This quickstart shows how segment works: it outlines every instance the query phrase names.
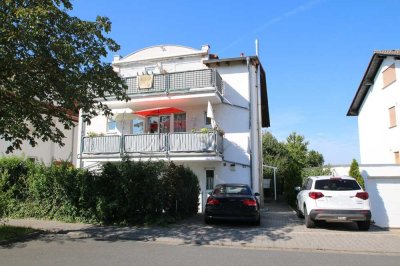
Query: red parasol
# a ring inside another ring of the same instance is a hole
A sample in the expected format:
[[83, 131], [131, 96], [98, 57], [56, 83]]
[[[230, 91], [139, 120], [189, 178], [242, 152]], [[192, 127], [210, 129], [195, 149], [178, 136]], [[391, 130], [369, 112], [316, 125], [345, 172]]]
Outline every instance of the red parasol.
[[156, 108], [143, 110], [132, 112], [135, 114], [143, 116], [157, 116], [167, 114], [181, 113], [185, 111], [182, 110], [174, 107], [164, 107], [160, 108]]

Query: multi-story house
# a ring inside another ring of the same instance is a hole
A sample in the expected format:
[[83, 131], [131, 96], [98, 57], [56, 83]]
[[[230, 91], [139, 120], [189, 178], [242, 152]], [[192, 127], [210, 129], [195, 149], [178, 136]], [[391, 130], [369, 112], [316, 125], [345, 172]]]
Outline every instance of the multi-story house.
[[262, 192], [262, 165], [261, 128], [269, 126], [269, 116], [265, 72], [257, 56], [252, 56], [220, 59], [215, 55], [209, 53], [209, 46], [205, 45], [199, 50], [187, 47], [172, 45], [161, 45], [142, 49], [124, 57], [114, 56], [113, 66], [116, 72], [125, 79], [131, 100], [127, 102], [116, 101], [111, 94], [105, 103], [113, 110], [113, 117], [98, 116], [93, 118], [89, 126], [80, 121], [80, 134], [78, 146], [79, 151], [77, 164], [82, 167], [95, 167], [105, 161], [119, 161], [126, 155], [132, 160], [171, 160], [178, 164], [182, 164], [192, 169], [199, 179], [201, 190], [200, 201], [204, 204], [208, 192], [218, 183], [228, 182], [249, 184], [255, 192]]
[[400, 50], [384, 50], [382, 51], [375, 51], [362, 80], [347, 114], [349, 116], [358, 116], [359, 135], [361, 162], [363, 164], [400, 164], [400, 125], [398, 120], [400, 119], [400, 61]]
[[400, 206], [398, 203], [398, 196], [400, 192], [400, 126], [399, 122], [400, 114], [400, 50], [382, 50], [374, 52], [353, 100], [347, 114], [349, 116], [358, 116], [359, 135], [361, 162], [360, 166], [361, 174], [365, 180], [366, 188], [370, 196], [370, 200], [373, 219], [378, 226], [385, 227], [400, 227]]

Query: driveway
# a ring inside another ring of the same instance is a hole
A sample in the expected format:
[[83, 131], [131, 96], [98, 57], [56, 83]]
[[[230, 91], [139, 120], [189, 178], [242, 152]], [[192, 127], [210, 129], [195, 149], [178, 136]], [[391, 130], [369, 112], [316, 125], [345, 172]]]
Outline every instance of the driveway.
[[367, 232], [358, 231], [357, 227], [352, 224], [346, 224], [328, 223], [322, 227], [308, 230], [304, 225], [304, 220], [297, 218], [295, 214], [286, 204], [278, 203], [267, 203], [262, 212], [261, 226], [253, 226], [241, 223], [220, 223], [209, 225], [203, 224], [202, 215], [198, 215], [169, 227], [128, 227], [106, 226], [96, 226], [84, 224], [72, 224], [49, 221], [42, 221], [30, 219], [16, 220], [11, 220], [7, 223], [14, 225], [28, 226], [48, 231], [53, 233], [38, 236], [45, 241], [56, 241], [60, 239], [63, 241], [89, 238], [101, 241], [139, 241], [175, 244], [210, 245], [265, 249], [280, 249], [303, 250], [307, 251], [314, 250], [357, 253], [371, 253], [400, 255], [400, 231], [387, 231], [374, 226]]

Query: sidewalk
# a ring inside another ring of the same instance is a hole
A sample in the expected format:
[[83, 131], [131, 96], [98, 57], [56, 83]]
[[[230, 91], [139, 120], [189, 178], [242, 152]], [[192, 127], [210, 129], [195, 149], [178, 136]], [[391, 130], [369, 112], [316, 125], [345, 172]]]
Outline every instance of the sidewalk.
[[[107, 226], [97, 226], [86, 224], [75, 224], [29, 219], [18, 220], [14, 219], [7, 221], [10, 225], [30, 227], [47, 231], [51, 233], [53, 239], [58, 237], [63, 238], [63, 241], [90, 238], [97, 240], [114, 242], [119, 241], [153, 241], [159, 243], [225, 246], [264, 249], [312, 250], [358, 253], [372, 253], [400, 255], [400, 230], [386, 231], [373, 226], [366, 232], [360, 232], [354, 224], [337, 224], [329, 223], [320, 228], [310, 229], [305, 228], [304, 221], [296, 217], [294, 213], [286, 204], [270, 202], [266, 204], [262, 214], [261, 226], [251, 226], [244, 224], [221, 223], [210, 225], [204, 225], [201, 214], [169, 227], [129, 227]], [[45, 241], [50, 241], [45, 234], [40, 237]]]

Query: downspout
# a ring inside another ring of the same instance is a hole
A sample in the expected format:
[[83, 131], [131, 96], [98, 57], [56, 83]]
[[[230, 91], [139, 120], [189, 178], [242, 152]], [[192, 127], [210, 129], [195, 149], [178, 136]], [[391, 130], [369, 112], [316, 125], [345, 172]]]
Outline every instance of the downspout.
[[250, 151], [249, 155], [250, 161], [250, 186], [253, 191], [253, 166], [252, 157], [253, 147], [252, 132], [251, 127], [252, 129], [252, 110], [251, 106], [252, 94], [252, 84], [251, 80], [250, 61], [250, 57], [246, 57], [247, 68], [248, 72], [248, 77], [249, 83], [248, 81], [249, 91], [249, 130], [250, 140], [249, 138], [250, 144]]
[[83, 121], [82, 115], [82, 111], [80, 111], [79, 122], [80, 130], [79, 139], [80, 143], [79, 148], [79, 168], [83, 168], [83, 161], [82, 157], [83, 151], [83, 140], [85, 132], [85, 123]]
[[73, 126], [72, 129], [72, 138], [71, 153], [71, 164], [74, 164], [74, 147], [75, 137], [74, 139], [75, 131], [75, 126]]
[[257, 130], [256, 134], [257, 138], [257, 144], [258, 152], [257, 156], [258, 160], [258, 182], [259, 186], [258, 188], [261, 195], [261, 201], [263, 206], [264, 199], [263, 190], [263, 166], [262, 168], [263, 162], [262, 146], [261, 135], [261, 129], [260, 125], [261, 115], [261, 102], [260, 83], [261, 79], [260, 74], [259, 51], [259, 46], [258, 39], [256, 39], [255, 42], [256, 55], [258, 59], [257, 64], [255, 77], [256, 81], [255, 88], [256, 86], [256, 106], [257, 106], [256, 110], [257, 118], [256, 117], [257, 123]]

